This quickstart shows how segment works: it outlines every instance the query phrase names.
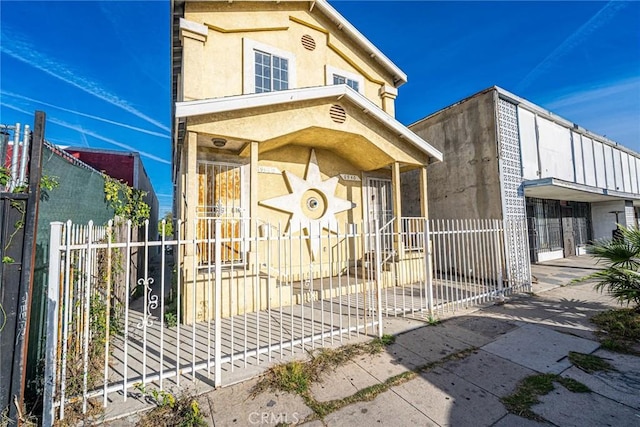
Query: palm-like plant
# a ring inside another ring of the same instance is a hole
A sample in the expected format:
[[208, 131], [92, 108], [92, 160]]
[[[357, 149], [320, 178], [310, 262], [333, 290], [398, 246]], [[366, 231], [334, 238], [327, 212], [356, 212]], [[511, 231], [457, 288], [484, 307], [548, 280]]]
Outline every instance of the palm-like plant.
[[606, 268], [588, 276], [583, 279], [594, 279], [598, 282], [594, 287], [600, 291], [606, 291], [622, 303], [635, 305], [635, 311], [640, 311], [640, 228], [627, 228], [619, 226], [620, 234], [612, 239], [605, 239], [597, 241], [588, 247], [588, 252], [594, 255], [599, 261], [605, 263]]

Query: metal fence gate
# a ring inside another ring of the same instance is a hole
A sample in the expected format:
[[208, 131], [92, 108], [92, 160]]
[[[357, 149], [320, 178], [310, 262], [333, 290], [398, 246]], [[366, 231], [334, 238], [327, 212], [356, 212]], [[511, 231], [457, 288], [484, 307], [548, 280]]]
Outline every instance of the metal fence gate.
[[[197, 380], [217, 386], [230, 382], [234, 371], [280, 359], [321, 346], [339, 344], [358, 335], [382, 336], [382, 316], [429, 317], [499, 298], [511, 292], [529, 289], [529, 278], [505, 276], [504, 232], [526, 233], [526, 225], [493, 220], [463, 221], [427, 221], [421, 218], [408, 218], [383, 224], [344, 224], [337, 234], [322, 228], [318, 235], [293, 234], [277, 224], [248, 220], [203, 218], [192, 224], [177, 223], [175, 239], [149, 240], [147, 231], [139, 242], [131, 238], [137, 234], [129, 223], [119, 227], [52, 223], [48, 296], [47, 356], [45, 379], [45, 424], [64, 418], [67, 411], [87, 412], [89, 405], [109, 406], [126, 400], [139, 384], [151, 384], [162, 389]], [[195, 238], [182, 239], [183, 229], [198, 230]], [[240, 233], [227, 233], [227, 229], [246, 230]]]

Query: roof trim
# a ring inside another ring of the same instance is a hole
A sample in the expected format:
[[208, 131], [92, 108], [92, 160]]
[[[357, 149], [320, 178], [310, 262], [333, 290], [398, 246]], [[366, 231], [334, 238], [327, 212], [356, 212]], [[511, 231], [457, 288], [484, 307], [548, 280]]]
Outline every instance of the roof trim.
[[597, 134], [582, 127], [577, 124], [554, 113], [542, 107], [512, 93], [498, 86], [492, 86], [464, 98], [434, 112], [408, 125], [411, 128], [437, 115], [454, 108], [470, 100], [493, 91], [497, 92], [499, 97], [517, 105], [517, 106], [567, 128], [572, 131], [602, 143], [618, 149], [640, 159], [640, 153], [602, 135]]
[[576, 183], [552, 177], [548, 177], [534, 180], [527, 180], [523, 181], [523, 185], [525, 194], [527, 189], [531, 189], [549, 187], [555, 187], [578, 192], [591, 194], [599, 196], [604, 196], [616, 198], [623, 200], [640, 200], [640, 194], [631, 193], [607, 189], [605, 188]]
[[579, 133], [604, 144], [612, 146], [640, 158], [640, 153], [639, 153], [625, 146], [602, 135], [597, 134], [590, 131], [569, 120], [562, 117], [542, 107], [512, 93], [498, 86], [494, 86], [486, 90], [496, 90], [500, 97], [547, 119], [560, 125], [564, 126], [577, 133]]
[[321, 11], [343, 31], [352, 38], [376, 61], [381, 64], [384, 68], [394, 76], [394, 85], [396, 88], [407, 82], [407, 75], [362, 34], [325, 0], [315, 0], [315, 6]]
[[385, 112], [367, 98], [346, 85], [330, 85], [255, 94], [231, 96], [227, 97], [202, 100], [179, 102], [175, 104], [175, 118], [182, 118], [231, 111], [319, 99], [328, 98], [347, 99], [394, 132], [411, 143], [417, 148], [431, 157], [439, 161], [443, 160], [442, 153], [405, 126]]

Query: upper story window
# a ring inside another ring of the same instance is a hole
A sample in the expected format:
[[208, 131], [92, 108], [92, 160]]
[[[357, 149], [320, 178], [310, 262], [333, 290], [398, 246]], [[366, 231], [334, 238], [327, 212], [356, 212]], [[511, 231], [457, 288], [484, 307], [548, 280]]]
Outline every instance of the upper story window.
[[244, 68], [243, 85], [244, 94], [268, 92], [284, 90], [296, 87], [296, 79], [295, 58], [292, 53], [245, 38], [243, 42]]
[[361, 94], [364, 94], [364, 79], [361, 75], [343, 70], [327, 65], [326, 68], [326, 85], [337, 84], [345, 84]]
[[333, 77], [333, 84], [346, 84], [350, 87], [359, 92], [359, 88], [360, 86], [358, 81], [336, 74], [334, 74]]
[[257, 93], [284, 90], [288, 89], [289, 85], [289, 69], [288, 60], [262, 51], [255, 50], [255, 92]]

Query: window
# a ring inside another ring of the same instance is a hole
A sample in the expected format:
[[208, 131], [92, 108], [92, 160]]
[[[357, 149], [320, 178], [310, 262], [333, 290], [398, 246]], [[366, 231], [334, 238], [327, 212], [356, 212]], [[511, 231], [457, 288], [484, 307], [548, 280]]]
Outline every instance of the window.
[[255, 50], [255, 92], [258, 93], [284, 90], [288, 89], [288, 59]]
[[359, 82], [336, 74], [334, 74], [333, 77], [333, 84], [345, 84], [355, 90], [359, 92]]
[[244, 59], [244, 77], [243, 90], [245, 94], [270, 92], [283, 90], [294, 88], [296, 82], [295, 57], [289, 52], [285, 51], [248, 39], [243, 39]]
[[197, 239], [201, 241], [198, 245], [198, 260], [200, 265], [207, 265], [214, 262], [213, 239], [215, 238], [214, 219], [222, 219], [222, 259], [226, 263], [234, 263], [243, 261], [243, 243], [242, 238], [245, 225], [243, 221], [243, 178], [242, 169], [240, 165], [203, 161], [199, 161], [197, 167], [198, 186], [197, 227]]
[[364, 80], [361, 75], [343, 70], [338, 69], [334, 67], [327, 65], [326, 68], [326, 84], [328, 85], [345, 84], [361, 94], [364, 94]]

